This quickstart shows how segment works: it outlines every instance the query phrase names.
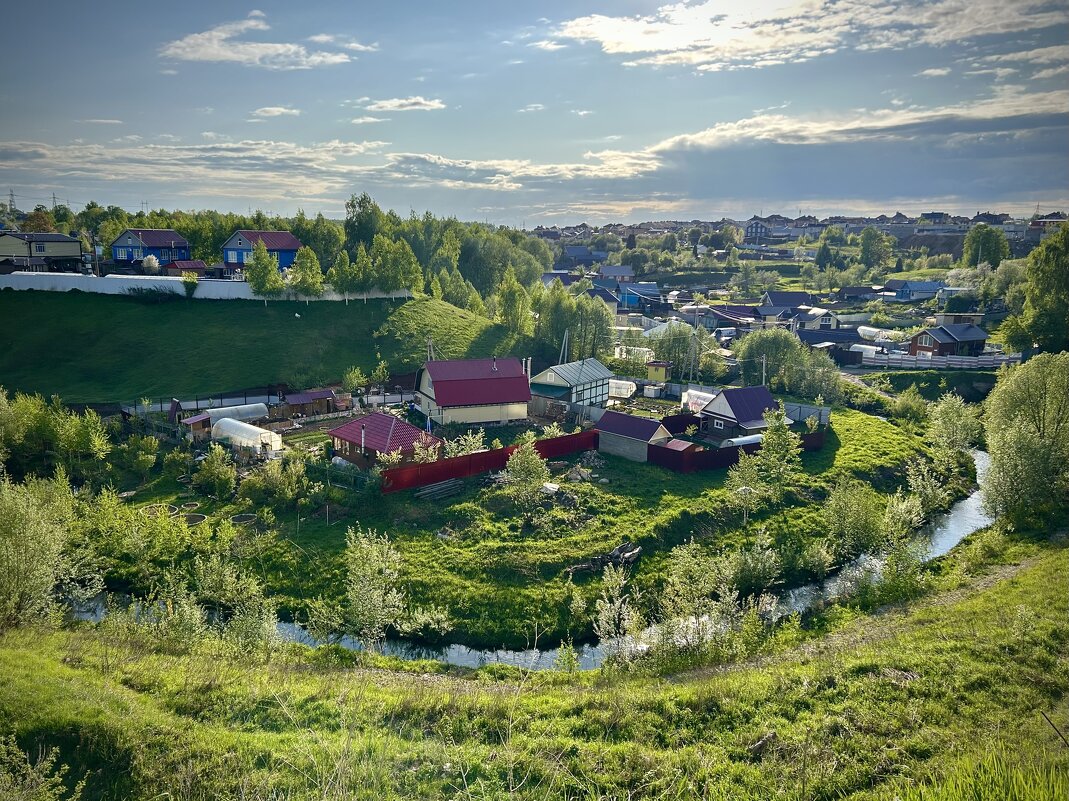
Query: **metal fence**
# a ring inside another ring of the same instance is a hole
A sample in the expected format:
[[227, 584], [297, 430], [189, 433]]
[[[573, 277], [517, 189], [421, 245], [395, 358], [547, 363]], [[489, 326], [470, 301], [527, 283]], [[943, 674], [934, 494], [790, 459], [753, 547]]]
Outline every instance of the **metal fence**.
[[1004, 364], [1020, 364], [1021, 355], [967, 357], [969, 356], [935, 356], [927, 357], [904, 354], [874, 354], [864, 353], [862, 360], [862, 367], [874, 367], [927, 370], [932, 369], [995, 369]]

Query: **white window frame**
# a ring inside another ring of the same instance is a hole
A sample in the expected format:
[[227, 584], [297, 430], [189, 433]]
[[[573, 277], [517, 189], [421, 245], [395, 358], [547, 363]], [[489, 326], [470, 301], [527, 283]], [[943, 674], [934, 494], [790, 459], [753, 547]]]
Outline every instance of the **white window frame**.
[[724, 422], [718, 419], [714, 419], [713, 424], [715, 429], [724, 429]]

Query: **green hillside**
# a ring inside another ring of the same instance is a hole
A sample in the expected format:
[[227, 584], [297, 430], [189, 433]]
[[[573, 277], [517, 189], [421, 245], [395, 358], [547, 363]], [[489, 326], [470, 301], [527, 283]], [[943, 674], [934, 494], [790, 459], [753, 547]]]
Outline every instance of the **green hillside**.
[[239, 301], [178, 300], [153, 304], [132, 298], [70, 293], [2, 291], [0, 297], [0, 384], [8, 389], [56, 394], [71, 402], [131, 401], [138, 398], [216, 392], [278, 382], [315, 383], [340, 379], [346, 367], [357, 364], [368, 371], [383, 357], [395, 371], [407, 371], [422, 361], [428, 335], [434, 339], [440, 353], [451, 355], [507, 353], [512, 343], [505, 328], [438, 300], [352, 302], [347, 306], [340, 303], [259, 302]]

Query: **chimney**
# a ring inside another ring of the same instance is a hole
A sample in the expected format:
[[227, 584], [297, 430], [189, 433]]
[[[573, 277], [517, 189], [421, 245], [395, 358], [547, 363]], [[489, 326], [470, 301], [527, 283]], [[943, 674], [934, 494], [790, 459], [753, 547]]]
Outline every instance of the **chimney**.
[[493, 358], [492, 371], [496, 373], [498, 369], [496, 363], [496, 355], [494, 355]]
[[361, 423], [361, 455], [366, 457], [365, 440], [365, 434], [366, 424]]

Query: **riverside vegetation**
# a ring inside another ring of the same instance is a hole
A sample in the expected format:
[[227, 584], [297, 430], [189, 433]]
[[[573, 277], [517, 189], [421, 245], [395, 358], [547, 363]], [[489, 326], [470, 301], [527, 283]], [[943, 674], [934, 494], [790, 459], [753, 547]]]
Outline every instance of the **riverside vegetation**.
[[[0, 487], [0, 663], [0, 722], [16, 736], [4, 744], [0, 781], [23, 793], [66, 770], [47, 798], [78, 789], [88, 798], [349, 798], [353, 797], [788, 798], [964, 798], [982, 783], [998, 797], [1040, 799], [1064, 792], [1067, 758], [1054, 727], [1065, 730], [1068, 677], [1064, 537], [1052, 536], [1065, 517], [1069, 356], [1043, 356], [999, 375], [980, 428], [975, 409], [948, 395], [933, 405], [906, 403], [892, 422], [837, 408], [825, 450], [800, 456], [792, 432], [775, 419], [765, 449], [730, 471], [688, 477], [608, 458], [594, 469], [610, 483], [568, 487], [575, 502], [550, 507], [525, 502], [521, 476], [542, 473], [528, 465], [501, 487], [477, 487], [432, 510], [404, 494], [381, 497], [325, 489], [299, 458], [259, 469], [239, 485], [224, 453], [215, 450], [193, 476], [201, 497], [187, 501], [174, 477], [191, 469], [182, 450], [164, 453], [151, 438], [25, 395], [0, 401], [0, 434], [8, 477]], [[577, 672], [564, 647], [557, 671], [533, 672], [498, 665], [472, 670], [379, 657], [374, 647], [388, 631], [480, 644], [613, 638], [659, 620], [661, 635], [640, 655], [619, 649], [598, 672]], [[912, 529], [972, 482], [965, 450], [983, 435], [993, 459], [984, 497], [1001, 522], [971, 537], [948, 557], [924, 567], [910, 543]], [[855, 553], [885, 551], [884, 571], [860, 582], [851, 597], [805, 618], [770, 619], [764, 591], [818, 577]], [[143, 599], [95, 624], [60, 625], [60, 601], [95, 593], [102, 582]], [[628, 538], [644, 546], [637, 568], [567, 581], [561, 570]], [[371, 647], [363, 652], [279, 642], [275, 622], [280, 607], [329, 639], [345, 632]], [[133, 505], [195, 501], [209, 521], [190, 528], [180, 517], [140, 512]], [[693, 616], [713, 622], [702, 639], [672, 622]], [[234, 526], [228, 516], [255, 511], [259, 526]], [[315, 517], [329, 499], [338, 524]], [[137, 489], [131, 504], [107, 487]], [[743, 481], [757, 493], [732, 493]]]

